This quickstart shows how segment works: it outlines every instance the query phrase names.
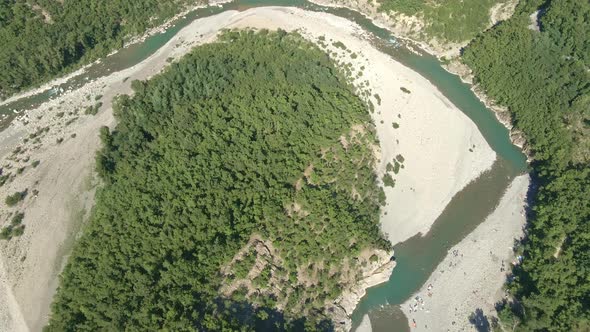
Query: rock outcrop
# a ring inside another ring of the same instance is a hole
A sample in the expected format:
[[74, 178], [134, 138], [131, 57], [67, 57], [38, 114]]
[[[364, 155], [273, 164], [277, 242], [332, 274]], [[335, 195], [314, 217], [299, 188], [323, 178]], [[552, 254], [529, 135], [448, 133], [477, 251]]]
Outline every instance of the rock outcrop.
[[359, 302], [365, 295], [367, 289], [388, 281], [396, 264], [393, 259], [393, 251], [389, 252], [382, 250], [376, 250], [373, 256], [378, 258], [370, 262], [366, 266], [362, 268], [362, 279], [358, 282], [348, 289], [344, 289], [340, 297], [335, 300], [334, 302], [327, 306], [326, 310], [334, 322], [335, 331], [350, 331], [352, 327], [351, 315]]

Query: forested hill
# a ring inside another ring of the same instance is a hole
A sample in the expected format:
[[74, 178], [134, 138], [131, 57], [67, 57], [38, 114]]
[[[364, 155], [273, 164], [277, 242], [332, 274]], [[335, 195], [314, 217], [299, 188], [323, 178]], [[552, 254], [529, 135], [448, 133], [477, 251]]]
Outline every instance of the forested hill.
[[575, 0], [548, 1], [528, 0], [521, 1], [513, 18], [482, 34], [464, 52], [463, 60], [473, 69], [477, 81], [490, 97], [509, 107], [516, 127], [525, 133], [534, 155], [534, 175], [538, 190], [532, 199], [532, 214], [524, 248], [524, 263], [514, 270], [515, 280], [508, 285], [516, 301], [501, 311], [502, 322], [507, 326], [526, 331], [586, 331], [590, 329], [590, 2]]
[[217, 43], [201, 46], [148, 82], [133, 82], [135, 96], [119, 99], [115, 112], [119, 124], [111, 133], [106, 127], [101, 131], [104, 147], [97, 157], [98, 170], [105, 184], [98, 192], [92, 216], [67, 262], [52, 308], [48, 331], [197, 330], [321, 330], [334, 328], [324, 312], [345, 287], [358, 280], [361, 267], [375, 263], [374, 249], [391, 249], [391, 244], [382, 236], [379, 226], [379, 208], [385, 198], [373, 172], [375, 158], [371, 147], [377, 143], [366, 105], [358, 98], [326, 54], [297, 34], [251, 32], [226, 32]]
[[63, 73], [80, 65], [107, 55], [111, 51], [122, 46], [125, 39], [142, 33], [148, 28], [156, 26], [182, 10], [187, 3], [194, 4], [199, 2], [191, 0], [48, 0], [1, 0], [0, 8], [0, 99], [9, 95]]
[[491, 12], [501, 13], [503, 5], [510, 7], [510, 0], [393, 0], [376, 0], [378, 10], [393, 15], [393, 20], [402, 20], [402, 17], [397, 16], [399, 13], [413, 17], [424, 24], [423, 28], [411, 23], [410, 30], [416, 29], [417, 33], [412, 35], [412, 39], [429, 40], [434, 37], [441, 43], [454, 42], [465, 42], [470, 40], [490, 25], [490, 16]]

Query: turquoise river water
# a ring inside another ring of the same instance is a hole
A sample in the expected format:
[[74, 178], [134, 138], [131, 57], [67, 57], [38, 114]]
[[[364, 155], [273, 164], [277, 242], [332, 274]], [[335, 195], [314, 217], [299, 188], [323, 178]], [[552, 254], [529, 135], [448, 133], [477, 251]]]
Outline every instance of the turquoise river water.
[[514, 177], [527, 171], [526, 159], [522, 152], [510, 142], [508, 131], [477, 98], [467, 85], [456, 76], [445, 71], [436, 58], [427, 54], [417, 54], [410, 51], [386, 30], [378, 27], [358, 12], [346, 9], [324, 7], [301, 0], [239, 0], [222, 6], [199, 9], [174, 22], [165, 32], [151, 36], [141, 43], [135, 44], [116, 53], [89, 67], [83, 74], [75, 76], [63, 84], [35, 95], [20, 99], [12, 103], [0, 106], [0, 114], [9, 115], [0, 125], [4, 128], [15, 115], [14, 110], [20, 111], [34, 107], [60, 94], [58, 88], [65, 90], [80, 87], [88, 81], [127, 68], [144, 60], [171, 39], [177, 32], [195, 19], [212, 15], [228, 10], [243, 10], [254, 7], [269, 6], [294, 6], [308, 10], [326, 12], [354, 21], [366, 30], [375, 46], [428, 79], [454, 104], [474, 122], [488, 143], [497, 154], [498, 159], [490, 170], [471, 183], [455, 196], [435, 222], [429, 233], [422, 236], [418, 235], [394, 246], [397, 263], [389, 282], [369, 289], [353, 314], [353, 326], [357, 326], [364, 315], [368, 313], [375, 331], [409, 331], [408, 323], [399, 306], [424, 284], [436, 267], [446, 255], [448, 249], [459, 242], [490, 214], [498, 203], [503, 193]]

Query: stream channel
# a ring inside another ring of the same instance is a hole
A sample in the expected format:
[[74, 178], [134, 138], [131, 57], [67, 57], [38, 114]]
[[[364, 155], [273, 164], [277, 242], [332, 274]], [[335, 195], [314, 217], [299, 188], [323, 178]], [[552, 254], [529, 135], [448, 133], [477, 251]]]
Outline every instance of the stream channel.
[[468, 85], [462, 82], [459, 77], [444, 70], [437, 58], [428, 54], [418, 54], [409, 50], [403, 41], [396, 39], [388, 30], [378, 27], [363, 15], [350, 9], [325, 7], [302, 0], [239, 0], [225, 5], [198, 9], [173, 22], [166, 31], [150, 36], [146, 40], [123, 49], [91, 65], [81, 74], [74, 76], [62, 84], [34, 95], [0, 106], [0, 114], [6, 115], [0, 123], [0, 128], [4, 128], [21, 111], [35, 107], [65, 91], [79, 88], [89, 81], [125, 69], [143, 61], [165, 44], [181, 29], [196, 19], [217, 14], [227, 10], [243, 10], [255, 7], [270, 6], [290, 6], [312, 11], [324, 12], [345, 18], [356, 23], [366, 30], [373, 44], [383, 52], [422, 75], [432, 83], [456, 106], [473, 121], [498, 157], [492, 168], [455, 195], [427, 234], [419, 234], [401, 243], [394, 244], [397, 265], [388, 282], [369, 289], [353, 314], [353, 329], [358, 326], [364, 315], [369, 314], [374, 332], [389, 331], [409, 331], [408, 321], [398, 306], [404, 302], [425, 283], [431, 274], [446, 255], [448, 250], [475, 229], [494, 209], [499, 202], [505, 190], [515, 177], [527, 171], [526, 156], [509, 140], [509, 132], [473, 93]]

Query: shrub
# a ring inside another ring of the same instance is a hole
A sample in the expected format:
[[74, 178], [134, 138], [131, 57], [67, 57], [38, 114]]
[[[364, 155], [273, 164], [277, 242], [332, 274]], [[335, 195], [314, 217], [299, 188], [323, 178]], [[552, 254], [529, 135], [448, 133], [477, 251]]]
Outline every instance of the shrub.
[[11, 225], [14, 226], [16, 226], [22, 223], [22, 222], [24, 218], [24, 213], [22, 212], [18, 212], [12, 217], [11, 221]]
[[386, 195], [382, 187], [380, 187], [379, 190], [378, 195], [378, 199], [379, 203], [381, 206], [385, 206], [386, 204]]
[[25, 191], [15, 193], [6, 197], [5, 202], [8, 206], [13, 206], [15, 205], [24, 199], [25, 195], [26, 197], [27, 190], [23, 190]]
[[0, 176], [0, 187], [4, 185], [6, 183], [10, 176], [10, 172], [9, 174], [1, 175]]
[[255, 287], [260, 288], [264, 288], [268, 286], [271, 276], [271, 272], [270, 267], [268, 264], [261, 272], [252, 282]]
[[389, 174], [385, 174], [382, 179], [385, 186], [392, 187], [396, 186], [395, 185], [395, 181], [391, 175]]
[[20, 225], [12, 229], [12, 236], [14, 237], [21, 236], [24, 232], [25, 225]]
[[381, 99], [379, 94], [374, 94], [374, 98], [377, 100], [377, 104], [380, 105], [381, 105]]
[[11, 225], [4, 227], [0, 232], [0, 239], [5, 240], [9, 240], [13, 238], [14, 237], [21, 236], [24, 232], [24, 230], [25, 226], [21, 224], [15, 227]]
[[394, 174], [398, 174], [398, 173], [400, 169], [400, 163], [396, 160], [395, 159], [394, 164], [395, 164], [393, 168], [393, 170]]
[[99, 102], [92, 106], [88, 106], [85, 111], [84, 113], [87, 115], [96, 115], [98, 112], [100, 108], [103, 104], [102, 102]]
[[342, 42], [338, 41], [339, 42], [334, 42], [332, 45], [343, 50], [346, 50], [347, 48]]
[[0, 232], [0, 239], [5, 240], [9, 240], [12, 236], [12, 227], [8, 226], [3, 228], [2, 229]]
[[94, 115], [98, 112], [97, 111], [93, 106], [88, 106], [85, 110], [84, 114], [89, 115]]

